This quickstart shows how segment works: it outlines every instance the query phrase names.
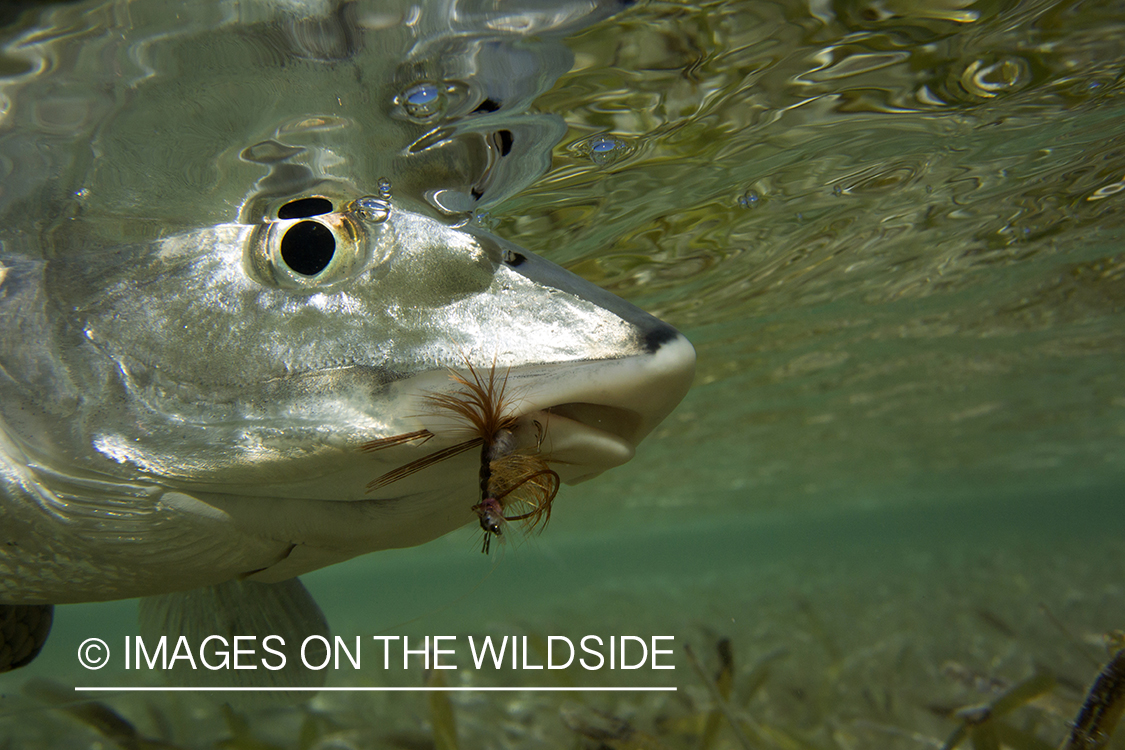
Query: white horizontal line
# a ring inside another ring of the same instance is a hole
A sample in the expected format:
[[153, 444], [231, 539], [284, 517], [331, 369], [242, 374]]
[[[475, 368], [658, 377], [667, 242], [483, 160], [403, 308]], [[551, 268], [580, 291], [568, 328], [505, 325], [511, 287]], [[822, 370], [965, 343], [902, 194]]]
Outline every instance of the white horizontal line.
[[76, 686], [74, 691], [121, 692], [236, 692], [240, 691], [259, 692], [306, 692], [329, 691], [352, 692], [579, 692], [678, 691], [676, 686], [652, 687], [449, 687], [205, 687], [95, 686], [84, 687]]

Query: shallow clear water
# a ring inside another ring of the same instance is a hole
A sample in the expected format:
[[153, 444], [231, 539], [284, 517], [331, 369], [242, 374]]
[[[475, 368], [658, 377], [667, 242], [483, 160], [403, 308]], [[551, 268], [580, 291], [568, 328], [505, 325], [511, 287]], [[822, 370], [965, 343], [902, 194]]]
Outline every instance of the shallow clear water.
[[[637, 303], [681, 329], [700, 354], [696, 386], [630, 464], [560, 494], [547, 532], [486, 560], [469, 529], [419, 549], [371, 555], [306, 577], [338, 634], [674, 635], [674, 672], [449, 673], [449, 684], [678, 685], [678, 694], [453, 696], [462, 747], [576, 746], [574, 700], [628, 721], [643, 734], [603, 741], [610, 747], [697, 747], [701, 716], [713, 703], [681, 650], [689, 641], [713, 671], [716, 640], [728, 636], [735, 650], [735, 705], [756, 748], [938, 747], [958, 724], [950, 710], [980, 702], [1040, 669], [1057, 675], [1057, 686], [1008, 720], [1054, 747], [1106, 655], [1099, 634], [1125, 625], [1125, 513], [1121, 512], [1125, 459], [1125, 258], [1122, 245], [1125, 190], [1125, 15], [1118, 2], [895, 2], [641, 4], [564, 39], [576, 63], [536, 97], [531, 111], [559, 114], [567, 125], [547, 173], [525, 188], [536, 168], [505, 175], [475, 221]], [[273, 88], [247, 74], [274, 63], [222, 50], [198, 68], [161, 68], [160, 58], [122, 52], [95, 56], [88, 63], [143, 81], [156, 74], [167, 86], [136, 86], [133, 133], [194, 107], [203, 111], [197, 148], [137, 150], [127, 138], [107, 142], [90, 185], [53, 183], [32, 164], [10, 168], [0, 200], [42, 195], [63, 214], [73, 193], [88, 216], [129, 217], [144, 184], [146, 219], [111, 225], [134, 238], [224, 215], [260, 173], [234, 156], [286, 122], [295, 141], [363, 176], [386, 172], [422, 204], [433, 185], [471, 183], [445, 161], [401, 164], [384, 155], [409, 141], [409, 127], [382, 109], [396, 81], [356, 82], [342, 63], [338, 89]], [[0, 678], [0, 734], [11, 732], [14, 746], [87, 747], [103, 741], [87, 726], [20, 694], [29, 677], [49, 677], [71, 686], [89, 678], [72, 660], [78, 642], [95, 631], [115, 638], [136, 632], [132, 604], [61, 606], [51, 642], [36, 664]], [[413, 747], [433, 744], [430, 707], [423, 695], [322, 694], [308, 708], [252, 715], [254, 735], [281, 747]], [[148, 734], [184, 747], [213, 747], [236, 731], [207, 698], [109, 696], [105, 701]], [[98, 120], [89, 96], [56, 92], [38, 117], [64, 144]], [[98, 22], [167, 29], [205, 28], [226, 18], [220, 11], [174, 22], [155, 4], [109, 5]], [[334, 672], [329, 684], [423, 684], [421, 671], [388, 671]], [[203, 185], [218, 198], [202, 207], [182, 201], [183, 190]], [[753, 666], [776, 653], [766, 683], [752, 692]], [[386, 125], [373, 145], [354, 124], [365, 117]], [[339, 122], [306, 122], [293, 113], [339, 111]], [[513, 111], [510, 127], [550, 128]], [[543, 71], [558, 63], [547, 46], [535, 48]], [[305, 39], [315, 54], [335, 54], [331, 43]], [[739, 746], [725, 725], [712, 746]], [[9, 76], [29, 75], [8, 54]]]

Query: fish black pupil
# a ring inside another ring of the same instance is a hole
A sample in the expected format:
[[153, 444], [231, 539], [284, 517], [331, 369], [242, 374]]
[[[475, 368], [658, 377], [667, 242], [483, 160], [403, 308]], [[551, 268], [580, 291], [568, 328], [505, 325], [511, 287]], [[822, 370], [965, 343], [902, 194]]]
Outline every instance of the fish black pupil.
[[280, 207], [277, 214], [279, 219], [291, 219], [306, 218], [331, 212], [333, 208], [332, 203], [327, 199], [320, 197], [309, 197], [291, 201]]
[[280, 247], [282, 260], [296, 273], [307, 276], [313, 276], [320, 272], [331, 262], [335, 249], [335, 239], [331, 231], [322, 224], [312, 221], [301, 221], [288, 229], [282, 238]]

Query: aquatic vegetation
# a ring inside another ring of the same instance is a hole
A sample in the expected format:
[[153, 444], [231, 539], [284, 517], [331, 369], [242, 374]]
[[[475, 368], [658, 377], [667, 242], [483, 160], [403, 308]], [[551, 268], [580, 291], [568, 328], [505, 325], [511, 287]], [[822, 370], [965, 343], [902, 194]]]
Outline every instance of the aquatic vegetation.
[[637, 729], [627, 721], [598, 710], [572, 703], [566, 703], [559, 710], [559, 715], [566, 727], [588, 741], [590, 747], [614, 750], [667, 750], [667, 745], [663, 744], [658, 738]]
[[[968, 740], [975, 750], [987, 750], [1007, 747], [1016, 750], [1048, 750], [1054, 746], [1031, 733], [1000, 720], [1005, 716], [1051, 692], [1057, 683], [1054, 676], [1044, 672], [1039, 672], [1003, 691], [993, 700], [985, 704], [960, 708], [953, 714], [963, 722], [942, 746], [942, 750], [953, 750]], [[1119, 648], [1094, 682], [1061, 750], [1095, 750], [1106, 747], [1125, 708], [1125, 648]]]
[[[458, 750], [458, 738], [455, 712], [448, 693], [439, 690], [428, 694], [430, 711], [430, 719], [433, 729], [433, 740], [434, 750]], [[437, 688], [445, 687], [445, 680], [440, 670], [433, 669], [426, 673], [426, 687]]]
[[963, 708], [956, 711], [954, 715], [963, 722], [942, 746], [942, 750], [953, 750], [968, 739], [975, 750], [985, 750], [1006, 746], [1024, 750], [1039, 750], [1050, 746], [1033, 736], [1001, 721], [1002, 717], [1020, 708], [1053, 689], [1055, 682], [1054, 676], [1044, 673], [1038, 673], [1019, 683], [1002, 693], [993, 701], [987, 704]]
[[[73, 689], [53, 681], [39, 678], [30, 680], [24, 685], [24, 691], [27, 695], [44, 704], [49, 705], [89, 728], [114, 746], [126, 750], [182, 750], [180, 746], [143, 736], [132, 723], [104, 702], [84, 700], [77, 697]], [[274, 750], [273, 748], [242, 746], [238, 750]]]
[[283, 750], [276, 745], [262, 740], [255, 736], [246, 717], [235, 710], [228, 704], [222, 704], [221, 711], [231, 737], [218, 741], [217, 746], [218, 750]]
[[[473, 594], [478, 605], [448, 613], [448, 623], [422, 626], [435, 632], [526, 632], [529, 644], [541, 658], [545, 649], [543, 634], [602, 626], [623, 630], [640, 623], [691, 635], [691, 654], [677, 637], [677, 671], [660, 674], [425, 671], [420, 664], [406, 672], [363, 671], [337, 684], [424, 686], [675, 684], [679, 692], [658, 694], [320, 694], [307, 705], [263, 711], [231, 711], [204, 696], [186, 708], [173, 696], [107, 696], [91, 720], [58, 713], [58, 721], [86, 732], [76, 737], [57, 726], [58, 739], [23, 736], [11, 746], [20, 749], [84, 747], [98, 740], [104, 747], [126, 747], [133, 734], [185, 750], [369, 750], [375, 748], [497, 747], [497, 749], [742, 750], [746, 746], [730, 727], [738, 726], [754, 750], [936, 750], [951, 740], [958, 748], [1006, 747], [1016, 750], [1055, 748], [1081, 726], [1080, 742], [1104, 735], [1105, 744], [1072, 745], [1065, 750], [1122, 749], [1124, 736], [1110, 735], [1114, 700], [1120, 700], [1120, 658], [1117, 653], [1087, 696], [1088, 662], [1042, 613], [1039, 602], [996, 596], [998, 582], [1003, 590], [1018, 591], [1027, 575], [1037, 584], [1036, 590], [1062, 612], [1057, 619], [1072, 633], [1089, 633], [1091, 623], [1120, 617], [1115, 582], [1102, 587], [1069, 549], [1039, 570], [1033, 567], [1036, 552], [1033, 544], [1024, 556], [981, 557], [976, 551], [932, 560], [902, 559], [901, 577], [873, 585], [863, 561], [852, 558], [840, 567], [837, 555], [826, 555], [821, 564], [787, 560], [746, 570], [731, 569], [719, 580], [699, 576], [690, 569], [682, 582], [638, 576], [615, 588], [592, 572], [606, 569], [604, 550], [586, 564], [578, 556], [565, 574], [591, 580], [588, 610], [578, 611], [528, 592], [553, 588], [538, 577], [533, 559], [521, 560], [519, 626], [508, 615], [498, 620], [496, 601], [485, 589]], [[978, 601], [1004, 622], [1019, 623], [1013, 639], [977, 616]], [[1113, 550], [1101, 550], [1111, 571], [1118, 571], [1124, 558], [1119, 541]], [[55, 690], [63, 710], [63, 702], [75, 702], [69, 686]], [[106, 725], [124, 744], [113, 745], [95, 725]], [[1111, 596], [1073, 594], [1075, 581], [1085, 590], [1104, 590]], [[703, 586], [709, 605], [692, 609]], [[451, 544], [450, 561], [464, 552]], [[807, 616], [807, 606], [815, 607], [816, 621]]]
[[1125, 709], [1125, 644], [1119, 632], [1117, 639], [1117, 649], [1109, 662], [1098, 676], [1091, 688], [1062, 750], [1099, 750], [1107, 745]]
[[717, 649], [720, 660], [720, 670], [713, 680], [708, 678], [689, 644], [684, 644], [684, 651], [691, 665], [711, 694], [717, 708], [708, 715], [699, 743], [700, 750], [706, 750], [711, 747], [719, 725], [719, 714], [725, 717], [730, 727], [744, 750], [751, 750], [752, 746], [742, 729], [728, 704], [733, 684], [734, 664], [730, 641], [724, 638], [718, 642]]

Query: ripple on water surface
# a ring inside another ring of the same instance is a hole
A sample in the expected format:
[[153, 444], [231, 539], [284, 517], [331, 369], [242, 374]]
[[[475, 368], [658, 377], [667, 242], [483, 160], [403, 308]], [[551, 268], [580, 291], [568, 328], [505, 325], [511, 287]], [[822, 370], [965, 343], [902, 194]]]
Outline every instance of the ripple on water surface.
[[[693, 446], [727, 441], [726, 459], [709, 452], [681, 482], [643, 483], [654, 496], [698, 500], [698, 486], [758, 487], [753, 504], [814, 498], [819, 503], [946, 472], [938, 487], [971, 481], [1000, 488], [1041, 480], [1064, 486], [1078, 474], [1096, 484], [1120, 473], [1125, 416], [1111, 382], [1125, 351], [1125, 277], [1120, 273], [1125, 161], [1125, 85], [1120, 76], [1125, 20], [1110, 4], [851, 3], [811, 4], [721, 2], [695, 7], [656, 2], [616, 19], [616, 35], [595, 28], [572, 42], [578, 64], [538, 104], [565, 113], [571, 127], [549, 175], [498, 212], [498, 231], [534, 247], [537, 241], [575, 270], [686, 329], [700, 350], [698, 387], [678, 413], [684, 419], [649, 443], [654, 469]], [[591, 161], [587, 145], [607, 133], [637, 145], [619, 164]], [[601, 481], [593, 494], [619, 495], [631, 477]]]

